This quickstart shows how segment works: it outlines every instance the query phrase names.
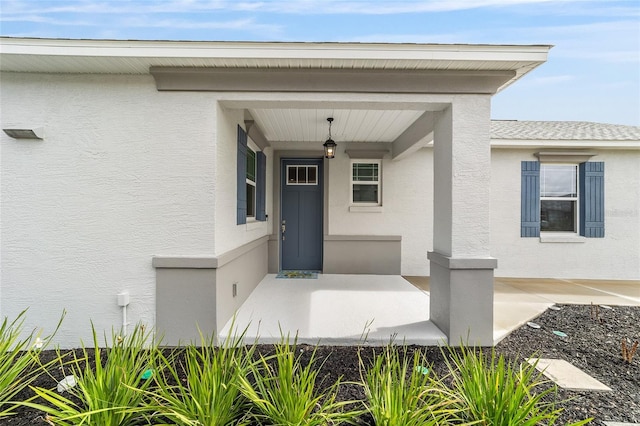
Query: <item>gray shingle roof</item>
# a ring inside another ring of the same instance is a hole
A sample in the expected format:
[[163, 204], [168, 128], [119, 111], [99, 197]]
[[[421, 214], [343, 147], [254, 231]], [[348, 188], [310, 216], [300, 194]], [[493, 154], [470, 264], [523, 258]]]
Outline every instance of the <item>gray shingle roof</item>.
[[640, 126], [630, 126], [577, 121], [528, 121], [506, 120], [492, 120], [491, 127], [491, 139], [523, 140], [583, 140], [602, 141], [613, 140], [617, 141], [640, 140]]

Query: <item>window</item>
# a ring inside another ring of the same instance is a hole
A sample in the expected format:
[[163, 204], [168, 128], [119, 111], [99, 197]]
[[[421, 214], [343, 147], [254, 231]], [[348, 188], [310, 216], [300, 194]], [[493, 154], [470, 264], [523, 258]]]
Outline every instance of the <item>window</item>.
[[541, 232], [552, 233], [575, 233], [588, 238], [604, 238], [604, 162], [585, 162], [577, 164], [542, 163], [535, 161], [523, 161], [521, 167], [521, 237], [539, 237]]
[[578, 230], [577, 226], [578, 214], [578, 165], [545, 164], [540, 164], [540, 232], [569, 232], [576, 233]]
[[287, 175], [287, 185], [318, 185], [318, 170], [317, 166], [313, 165], [287, 165], [286, 171]]
[[381, 161], [363, 160], [352, 160], [351, 165], [351, 203], [366, 206], [377, 206], [381, 205], [380, 177]]
[[263, 152], [249, 148], [247, 134], [241, 126], [238, 126], [237, 143], [237, 225], [247, 224], [247, 217], [255, 218], [256, 221], [266, 221], [266, 157]]
[[246, 203], [247, 207], [246, 214], [247, 217], [255, 217], [256, 197], [256, 152], [247, 147], [246, 164]]

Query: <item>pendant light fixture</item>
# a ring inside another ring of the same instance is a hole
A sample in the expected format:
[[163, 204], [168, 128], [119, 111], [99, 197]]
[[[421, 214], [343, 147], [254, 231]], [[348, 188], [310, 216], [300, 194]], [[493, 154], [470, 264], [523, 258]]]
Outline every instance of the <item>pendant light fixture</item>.
[[331, 135], [331, 126], [334, 119], [330, 116], [327, 120], [329, 124], [329, 137], [323, 145], [324, 146], [325, 154], [325, 158], [326, 158], [330, 159], [335, 157], [335, 153], [336, 147], [337, 146], [336, 142], [332, 140]]

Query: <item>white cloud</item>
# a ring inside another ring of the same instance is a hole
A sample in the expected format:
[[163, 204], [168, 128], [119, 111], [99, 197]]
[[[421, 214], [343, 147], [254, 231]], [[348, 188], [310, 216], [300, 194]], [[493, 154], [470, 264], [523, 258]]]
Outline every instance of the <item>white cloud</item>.
[[344, 41], [367, 43], [423, 43], [427, 44], [431, 43], [440, 44], [455, 44], [461, 42], [461, 33], [422, 34], [381, 34], [371, 34], [353, 37]]
[[253, 18], [240, 19], [225, 21], [193, 21], [185, 19], [153, 19], [142, 17], [132, 17], [124, 20], [120, 23], [124, 27], [163, 28], [182, 29], [220, 29], [243, 30], [250, 30], [253, 32], [266, 32], [273, 33], [281, 31], [281, 27], [277, 25], [258, 24]]
[[601, 21], [593, 23], [572, 25], [529, 28], [519, 31], [520, 36], [526, 34], [526, 38], [535, 37], [553, 43], [556, 47], [551, 51], [554, 56], [574, 59], [597, 60], [612, 62], [619, 62], [636, 63], [640, 62], [640, 28], [636, 20], [615, 20], [605, 22]]
[[350, 14], [363, 15], [400, 14], [455, 11], [484, 8], [509, 7], [527, 5], [569, 3], [578, 3], [583, 0], [415, 0], [393, 1], [349, 0], [242, 1], [224, 0], [193, 0], [147, 1], [142, 0], [120, 1], [70, 0], [46, 6], [34, 7], [34, 3], [24, 0], [3, 1], [3, 14], [34, 12], [49, 14], [56, 13], [122, 14], [127, 13], [194, 13], [208, 11], [223, 11], [266, 12], [288, 14]]
[[579, 60], [637, 64], [640, 63], [640, 28], [637, 21], [629, 20], [615, 20], [591, 23], [560, 26], [536, 26], [518, 27], [512, 26], [489, 28], [475, 28], [443, 33], [366, 34], [361, 36], [352, 37], [351, 41], [368, 42], [442, 43], [503, 44], [549, 44], [554, 46], [549, 57]]
[[52, 25], [59, 26], [86, 26], [95, 25], [95, 23], [87, 20], [83, 20], [77, 19], [73, 20], [67, 19], [61, 19], [39, 15], [30, 14], [28, 15], [24, 15], [17, 17], [8, 16], [1, 19], [2, 22], [27, 22], [32, 23]]
[[[236, 30], [268, 37], [279, 38], [283, 35], [283, 25], [259, 23], [254, 17], [238, 18], [238, 14], [221, 16], [217, 14], [213, 15], [217, 19], [207, 20], [201, 16], [193, 17], [192, 12], [205, 8], [210, 12], [217, 8], [222, 8], [225, 2], [203, 2], [199, 0], [186, 0], [166, 2], [138, 1], [123, 1], [98, 2], [85, 0], [56, 3], [52, 6], [35, 7], [24, 0], [17, 0], [1, 4], [3, 8], [0, 22], [19, 22], [51, 26], [65, 27], [92, 26], [102, 34], [110, 34], [109, 38], [118, 38], [120, 34], [131, 28], [162, 28], [182, 30]], [[123, 38], [132, 38], [126, 34]]]

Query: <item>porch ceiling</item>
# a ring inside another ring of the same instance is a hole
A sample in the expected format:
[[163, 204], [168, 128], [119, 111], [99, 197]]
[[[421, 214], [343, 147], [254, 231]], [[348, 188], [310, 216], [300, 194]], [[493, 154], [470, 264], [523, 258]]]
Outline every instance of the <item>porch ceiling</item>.
[[393, 142], [412, 124], [422, 115], [424, 111], [408, 110], [376, 110], [354, 109], [293, 109], [278, 108], [274, 109], [250, 109], [251, 114], [269, 142], [284, 142], [288, 141], [317, 143], [326, 140], [328, 136], [328, 128], [327, 117], [333, 117], [332, 130], [333, 139], [340, 142]]

